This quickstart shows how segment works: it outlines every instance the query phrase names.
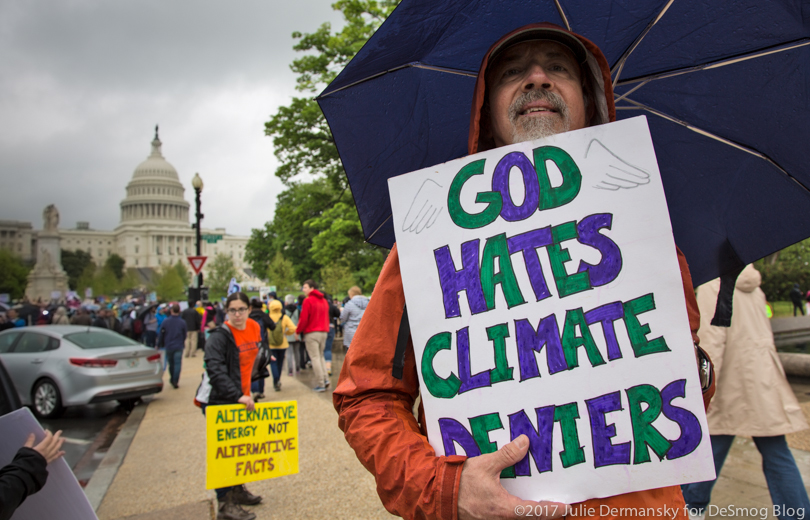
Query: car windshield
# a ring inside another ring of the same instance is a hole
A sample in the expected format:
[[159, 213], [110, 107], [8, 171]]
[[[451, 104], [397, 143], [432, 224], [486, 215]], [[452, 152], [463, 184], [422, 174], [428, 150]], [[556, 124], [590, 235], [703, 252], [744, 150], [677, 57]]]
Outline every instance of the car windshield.
[[83, 349], [95, 349], [113, 347], [131, 346], [142, 345], [142, 344], [114, 332], [103, 330], [90, 330], [67, 334], [63, 337]]

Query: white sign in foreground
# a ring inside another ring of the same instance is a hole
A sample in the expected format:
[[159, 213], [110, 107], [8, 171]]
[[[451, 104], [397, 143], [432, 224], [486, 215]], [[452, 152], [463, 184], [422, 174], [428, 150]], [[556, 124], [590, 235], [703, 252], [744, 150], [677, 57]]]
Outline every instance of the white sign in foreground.
[[[79, 483], [64, 458], [60, 457], [47, 465], [48, 475], [46, 483], [40, 491], [27, 497], [11, 518], [11, 520], [38, 520], [49, 519], [72, 520], [98, 520], [96, 515]], [[36, 437], [35, 446], [46, 436], [42, 428], [28, 408], [22, 408], [0, 417], [0, 436], [3, 440], [0, 444], [0, 467], [12, 462], [19, 448], [23, 446], [29, 435], [33, 432]]]
[[711, 451], [680, 272], [663, 189], [645, 116], [500, 148], [390, 179], [389, 183], [400, 263], [430, 442], [439, 454], [477, 455], [492, 452], [524, 433], [531, 441], [526, 459], [502, 472], [502, 482], [509, 492], [526, 499], [575, 503], [587, 499], [715, 478]]

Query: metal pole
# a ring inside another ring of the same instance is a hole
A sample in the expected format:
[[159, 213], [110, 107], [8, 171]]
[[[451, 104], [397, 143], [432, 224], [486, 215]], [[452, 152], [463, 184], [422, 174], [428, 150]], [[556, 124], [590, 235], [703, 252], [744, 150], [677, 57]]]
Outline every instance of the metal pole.
[[[200, 210], [201, 206], [201, 189], [195, 187], [196, 216], [196, 256], [201, 256], [201, 222], [203, 215]], [[197, 276], [197, 286], [198, 288], [203, 286], [203, 276], [202, 271]]]

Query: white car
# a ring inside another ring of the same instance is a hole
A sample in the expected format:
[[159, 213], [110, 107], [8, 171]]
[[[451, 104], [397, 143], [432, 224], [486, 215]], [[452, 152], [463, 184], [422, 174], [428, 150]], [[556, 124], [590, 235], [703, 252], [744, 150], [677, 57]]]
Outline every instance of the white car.
[[0, 357], [9, 373], [23, 404], [31, 406], [38, 417], [51, 418], [61, 415], [65, 407], [116, 400], [125, 405], [131, 405], [142, 396], [160, 392], [163, 387], [160, 353], [113, 331], [94, 327], [67, 325], [48, 325], [10, 329], [0, 333]]

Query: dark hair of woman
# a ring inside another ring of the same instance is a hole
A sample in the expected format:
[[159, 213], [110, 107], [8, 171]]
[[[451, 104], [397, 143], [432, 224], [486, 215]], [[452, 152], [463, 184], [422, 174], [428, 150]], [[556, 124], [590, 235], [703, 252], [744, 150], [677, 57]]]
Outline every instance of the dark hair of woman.
[[243, 302], [246, 306], [250, 307], [250, 301], [246, 294], [240, 291], [230, 294], [227, 298], [225, 304], [225, 309], [229, 308], [230, 303], [234, 301], [239, 300]]

